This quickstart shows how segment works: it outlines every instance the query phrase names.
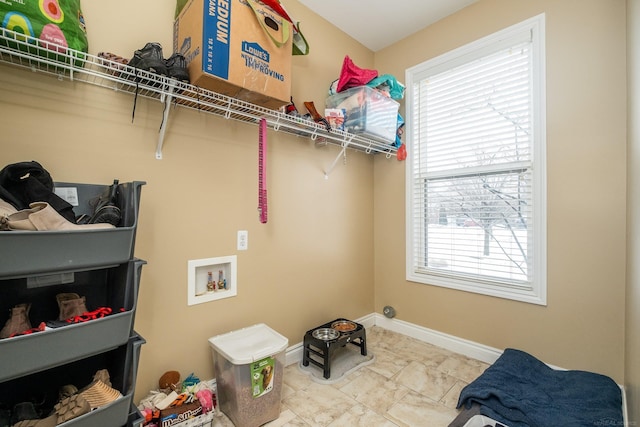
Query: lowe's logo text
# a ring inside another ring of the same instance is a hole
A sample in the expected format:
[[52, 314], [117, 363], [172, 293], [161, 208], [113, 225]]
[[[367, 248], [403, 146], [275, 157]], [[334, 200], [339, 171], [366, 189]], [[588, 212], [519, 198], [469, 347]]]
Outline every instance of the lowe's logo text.
[[266, 62], [270, 62], [270, 54], [257, 43], [250, 43], [246, 41], [242, 41], [242, 51], [259, 59]]

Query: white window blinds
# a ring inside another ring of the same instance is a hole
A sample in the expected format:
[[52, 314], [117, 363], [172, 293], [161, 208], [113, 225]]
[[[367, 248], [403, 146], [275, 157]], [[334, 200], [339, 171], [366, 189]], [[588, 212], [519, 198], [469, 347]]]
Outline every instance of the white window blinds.
[[539, 196], [541, 179], [536, 174], [536, 168], [545, 162], [536, 156], [536, 145], [544, 143], [535, 120], [540, 120], [537, 96], [539, 89], [538, 56], [534, 30], [525, 26], [509, 36], [496, 37], [464, 50], [464, 54], [446, 57], [419, 69], [410, 79], [410, 152], [411, 165], [407, 185], [409, 193], [408, 271], [409, 279], [419, 277], [431, 283], [459, 284], [461, 288], [493, 289], [493, 293], [515, 292], [527, 295], [539, 295], [537, 269], [541, 252], [536, 246], [541, 244], [539, 229], [544, 223], [537, 215], [540, 210], [536, 204], [544, 205]]

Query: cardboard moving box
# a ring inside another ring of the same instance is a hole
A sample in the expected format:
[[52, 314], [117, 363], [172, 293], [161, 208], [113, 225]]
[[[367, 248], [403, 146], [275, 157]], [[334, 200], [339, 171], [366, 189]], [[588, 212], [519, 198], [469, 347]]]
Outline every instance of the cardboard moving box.
[[272, 109], [276, 109], [290, 102], [291, 86], [292, 29], [291, 24], [265, 5], [255, 0], [189, 0], [175, 21], [174, 30], [174, 51], [182, 53], [187, 60], [191, 83], [197, 86], [222, 94]]

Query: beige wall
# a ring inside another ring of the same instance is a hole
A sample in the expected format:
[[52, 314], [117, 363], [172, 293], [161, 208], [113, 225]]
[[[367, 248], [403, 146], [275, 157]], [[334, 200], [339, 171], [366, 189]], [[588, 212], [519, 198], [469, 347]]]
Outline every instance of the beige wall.
[[[338, 155], [337, 147], [317, 147], [306, 139], [269, 132], [269, 224], [260, 225], [256, 211], [257, 128], [179, 109], [172, 110], [162, 161], [153, 158], [162, 109], [157, 101], [138, 100], [135, 123], [131, 123], [132, 96], [0, 66], [0, 127], [3, 131], [0, 146], [5, 164], [32, 159], [41, 161], [57, 180], [96, 183], [144, 180], [136, 255], [149, 263], [144, 267], [135, 329], [149, 342], [143, 347], [136, 400], [157, 386], [157, 377], [170, 368], [208, 378], [213, 376], [207, 337], [262, 321], [287, 336], [291, 344], [300, 342], [305, 329], [337, 316], [357, 318], [391, 303], [397, 310], [399, 319], [499, 348], [518, 347], [561, 367], [593, 370], [623, 381], [625, 262], [625, 16], [623, 0], [520, 0], [484, 0], [375, 55], [293, 0], [287, 0], [285, 6], [301, 22], [312, 49], [309, 57], [294, 57], [293, 95], [299, 108], [311, 99], [321, 106], [329, 83], [337, 76], [345, 53], [359, 65], [391, 73], [403, 81], [405, 68], [545, 11], [547, 15], [547, 70], [549, 203], [548, 307], [541, 307], [407, 282], [405, 278], [404, 162], [349, 152], [346, 166], [340, 162], [327, 181], [321, 172]], [[103, 50], [128, 56], [147, 41], [161, 41], [168, 57], [172, 34], [173, 2], [114, 0], [110, 2], [83, 2], [93, 54]], [[187, 307], [186, 260], [238, 254], [239, 294], [235, 298]], [[236, 230], [249, 230], [249, 251], [236, 252]]]
[[375, 260], [375, 306], [378, 313], [387, 304], [394, 306], [399, 319], [497, 348], [514, 347], [530, 352], [547, 362], [564, 368], [589, 370], [607, 374], [622, 384], [624, 376], [625, 228], [625, 155], [626, 143], [625, 120], [625, 2], [621, 0], [540, 1], [483, 0], [376, 54], [375, 66], [387, 65], [392, 73], [403, 77], [406, 68], [541, 13], [546, 12], [548, 221], [548, 303], [545, 307], [408, 282], [405, 278], [404, 163], [375, 160], [374, 192]]
[[628, 36], [627, 41], [628, 63], [627, 73], [628, 77], [628, 141], [627, 164], [628, 177], [627, 236], [627, 275], [625, 361], [625, 385], [627, 392], [628, 407], [630, 420], [640, 420], [640, 284], [640, 271], [637, 261], [640, 250], [640, 228], [635, 220], [640, 214], [640, 197], [637, 192], [640, 187], [640, 34], [640, 0], [627, 0], [627, 26]]
[[[148, 342], [142, 349], [135, 401], [157, 387], [158, 377], [167, 370], [179, 370], [185, 377], [192, 372], [205, 379], [214, 377], [208, 338], [261, 321], [288, 337], [290, 344], [300, 343], [306, 330], [337, 317], [357, 318], [373, 312], [373, 157], [349, 151], [346, 166], [340, 162], [326, 181], [322, 172], [338, 156], [338, 146], [315, 147], [309, 139], [269, 132], [268, 161], [269, 223], [260, 224], [257, 212], [257, 127], [177, 108], [172, 110], [161, 161], [154, 158], [163, 104], [138, 98], [135, 122], [131, 123], [132, 96], [105, 89], [73, 83], [0, 65], [0, 130], [0, 150], [4, 164], [31, 159], [40, 161], [58, 181], [108, 184], [113, 180], [144, 180], [136, 255], [149, 262], [143, 269], [135, 328]], [[115, 0], [107, 2], [83, 1], [90, 40], [90, 52], [108, 51], [128, 57], [148, 41], [159, 41], [165, 48], [165, 58], [171, 53], [173, 2]], [[287, 9], [303, 23], [313, 55], [294, 58], [294, 96], [302, 113], [304, 100], [323, 106], [329, 84], [338, 76], [345, 51], [364, 67], [373, 65], [373, 54], [293, 2]], [[238, 256], [238, 297], [187, 307], [187, 260], [232, 255]], [[236, 230], [249, 231], [249, 251], [236, 252]]]

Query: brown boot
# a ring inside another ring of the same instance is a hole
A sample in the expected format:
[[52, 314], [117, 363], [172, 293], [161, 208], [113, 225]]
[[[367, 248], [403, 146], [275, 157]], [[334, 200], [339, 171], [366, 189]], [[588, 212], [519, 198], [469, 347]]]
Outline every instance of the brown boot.
[[65, 320], [77, 316], [79, 316], [88, 311], [86, 307], [86, 300], [84, 296], [82, 297], [75, 293], [61, 293], [56, 296], [59, 308], [59, 316], [58, 320]]
[[27, 303], [17, 305], [10, 310], [10, 317], [0, 332], [0, 338], [7, 338], [14, 334], [17, 334], [23, 332], [32, 328], [29, 318], [29, 312], [31, 304], [25, 304]]

